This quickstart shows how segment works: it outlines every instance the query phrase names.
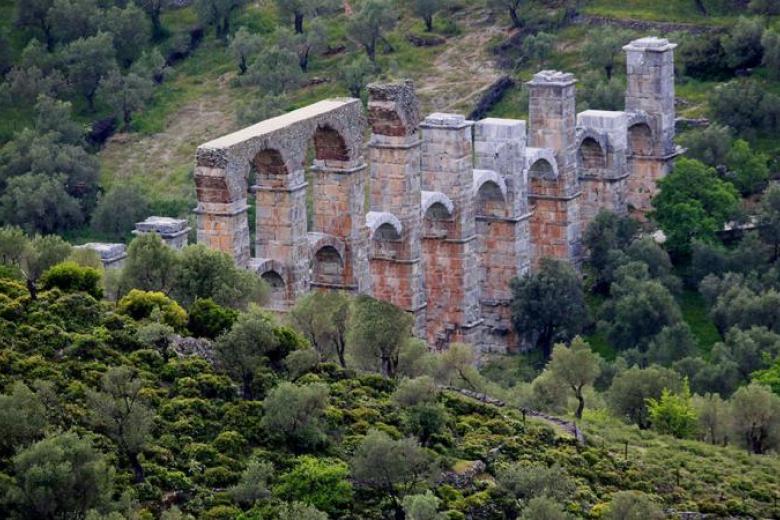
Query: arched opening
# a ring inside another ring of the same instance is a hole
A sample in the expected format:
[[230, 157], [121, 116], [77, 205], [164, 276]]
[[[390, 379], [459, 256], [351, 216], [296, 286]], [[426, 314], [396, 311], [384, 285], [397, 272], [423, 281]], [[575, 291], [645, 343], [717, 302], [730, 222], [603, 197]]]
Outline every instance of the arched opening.
[[628, 129], [628, 142], [629, 154], [637, 156], [652, 156], [654, 148], [653, 137], [651, 128], [646, 123], [639, 123], [632, 126]]
[[349, 160], [349, 154], [348, 149], [344, 140], [340, 133], [328, 125], [324, 125], [317, 128], [314, 134], [314, 138], [315, 156], [318, 161], [336, 161], [343, 162]]
[[312, 275], [315, 282], [326, 284], [337, 285], [343, 283], [343, 271], [344, 269], [343, 260], [337, 249], [332, 246], [324, 246], [318, 250], [315, 255]]
[[265, 149], [257, 154], [252, 161], [252, 165], [256, 174], [261, 178], [287, 175], [288, 171], [282, 155], [278, 150], [270, 149]]
[[425, 217], [426, 219], [439, 220], [445, 220], [451, 218], [450, 212], [445, 205], [439, 202], [435, 202], [430, 206], [426, 212]]
[[536, 179], [547, 180], [555, 180], [556, 176], [555, 170], [550, 162], [545, 159], [539, 159], [533, 163], [529, 170], [529, 176]]
[[590, 137], [586, 137], [582, 142], [578, 151], [578, 160], [582, 169], [587, 170], [598, 170], [606, 168], [606, 155], [600, 144], [594, 139]]
[[499, 185], [491, 181], [487, 181], [482, 184], [478, 191], [477, 198], [477, 214], [483, 216], [504, 216], [505, 212], [505, 203], [504, 196]]
[[374, 234], [373, 239], [379, 241], [391, 241], [400, 240], [400, 236], [397, 231], [396, 228], [389, 223], [385, 223], [379, 226]]
[[286, 285], [284, 279], [275, 271], [269, 271], [262, 274], [261, 277], [269, 287], [270, 291], [270, 298], [272, 303], [287, 299], [286, 298]]

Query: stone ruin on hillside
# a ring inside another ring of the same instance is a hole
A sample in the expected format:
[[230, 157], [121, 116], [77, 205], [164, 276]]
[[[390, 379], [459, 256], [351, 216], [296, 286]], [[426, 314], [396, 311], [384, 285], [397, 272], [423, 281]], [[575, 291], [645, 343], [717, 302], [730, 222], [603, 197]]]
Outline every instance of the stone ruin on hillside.
[[[510, 320], [510, 280], [528, 271], [540, 258], [548, 256], [580, 261], [582, 232], [602, 207], [619, 214], [647, 212], [659, 178], [666, 174], [679, 151], [675, 144], [674, 44], [659, 38], [643, 38], [626, 45], [628, 82], [625, 111], [575, 111], [575, 78], [571, 73], [540, 71], [528, 84], [530, 95], [529, 121], [490, 118], [474, 122], [456, 114], [434, 113], [422, 120], [412, 83], [370, 85], [367, 119], [359, 99], [330, 99], [277, 117], [201, 145], [197, 151], [197, 242], [230, 254], [236, 262], [263, 277], [272, 288], [271, 307], [279, 312], [289, 309], [300, 295], [312, 290], [346, 290], [390, 301], [414, 316], [414, 333], [437, 349], [457, 340], [475, 345], [481, 351], [505, 351], [518, 345]], [[256, 199], [256, 237], [253, 257], [248, 222], [248, 193]], [[307, 149], [313, 143], [314, 161], [306, 175]], [[371, 130], [371, 138], [364, 144], [365, 122]]]

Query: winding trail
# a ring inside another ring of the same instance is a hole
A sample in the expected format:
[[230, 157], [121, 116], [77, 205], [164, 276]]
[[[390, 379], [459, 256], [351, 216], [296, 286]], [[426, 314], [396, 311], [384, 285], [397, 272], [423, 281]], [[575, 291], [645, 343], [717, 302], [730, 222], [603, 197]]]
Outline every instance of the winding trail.
[[[518, 408], [525, 416], [537, 419], [549, 425], [555, 429], [572, 436], [580, 445], [586, 445], [586, 440], [584, 434], [577, 426], [575, 422], [570, 421], [529, 409]], [[502, 408], [511, 407], [505, 401], [489, 396], [486, 394], [449, 386], [443, 388], [448, 390], [481, 402]]]

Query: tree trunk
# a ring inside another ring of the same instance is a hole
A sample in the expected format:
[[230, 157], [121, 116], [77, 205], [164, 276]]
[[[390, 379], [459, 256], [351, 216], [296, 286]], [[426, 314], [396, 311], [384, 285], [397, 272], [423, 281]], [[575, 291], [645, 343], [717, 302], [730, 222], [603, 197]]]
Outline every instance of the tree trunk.
[[296, 13], [294, 22], [295, 26], [295, 32], [298, 34], [303, 34], [304, 30], [304, 15], [299, 13]]
[[134, 472], [135, 480], [134, 479], [135, 484], [139, 484], [144, 482], [145, 478], [143, 468], [140, 463], [137, 453], [128, 453], [128, 457], [132, 466]]
[[[342, 368], [346, 369], [347, 367], [345, 356], [345, 346], [342, 342], [338, 342], [336, 348], [338, 360]], [[350, 89], [355, 97], [358, 98], [360, 97], [360, 90], [358, 89], [357, 95], [354, 95], [354, 90]]]
[[253, 379], [251, 375], [244, 375], [242, 378], [242, 398], [245, 400], [252, 400], [253, 396], [252, 387], [252, 381]]
[[702, 0], [694, 0], [694, 1], [699, 12], [705, 16], [708, 16], [708, 12], [706, 7], [703, 3]]
[[575, 389], [575, 394], [578, 401], [578, 405], [575, 414], [576, 420], [581, 420], [585, 405], [584, 397], [583, 397], [581, 389]]
[[517, 12], [517, 9], [511, 8], [509, 8], [509, 13], [514, 27], [518, 28], [522, 27], [522, 23]]
[[299, 55], [299, 65], [302, 71], [302, 72], [306, 73], [308, 70], [308, 66], [309, 60], [310, 50], [302, 51]]
[[369, 44], [364, 44], [364, 47], [366, 51], [368, 57], [371, 62], [374, 63], [376, 62], [376, 43], [375, 41]]
[[610, 80], [612, 79], [614, 65], [612, 64], [605, 66], [606, 76], [607, 74], [607, 79]]
[[425, 17], [424, 15], [424, 20], [427, 32], [432, 32], [433, 28], [433, 16], [431, 15], [426, 15]]

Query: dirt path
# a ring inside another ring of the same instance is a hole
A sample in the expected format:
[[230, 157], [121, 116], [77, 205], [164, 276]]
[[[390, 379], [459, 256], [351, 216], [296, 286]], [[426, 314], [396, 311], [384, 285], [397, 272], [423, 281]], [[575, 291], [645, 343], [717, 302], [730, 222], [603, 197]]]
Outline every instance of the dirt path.
[[[580, 444], [586, 444], [585, 437], [582, 431], [577, 427], [576, 423], [557, 417], [548, 415], [538, 411], [527, 409], [519, 409], [525, 416], [536, 419], [547, 424], [557, 431], [572, 437]], [[502, 408], [511, 406], [505, 402], [482, 393], [454, 387], [445, 387], [445, 389], [458, 393], [469, 398], [473, 399]]]

